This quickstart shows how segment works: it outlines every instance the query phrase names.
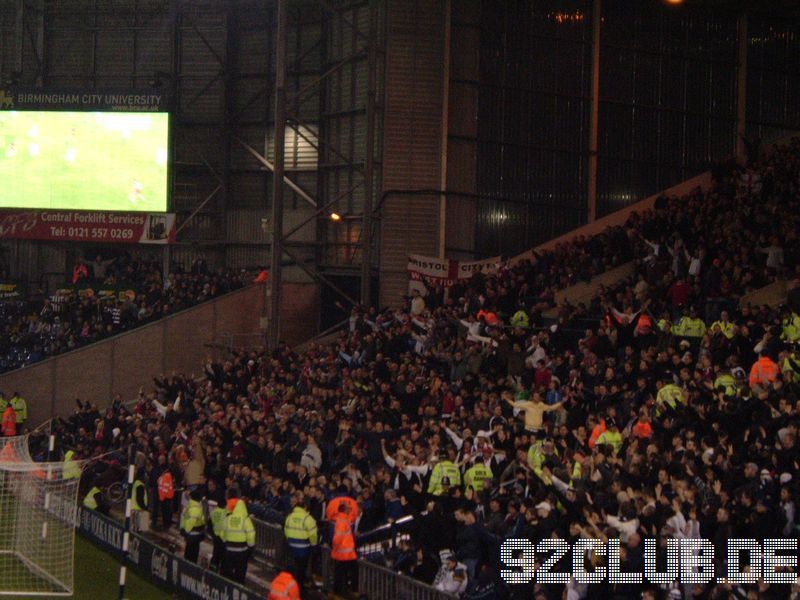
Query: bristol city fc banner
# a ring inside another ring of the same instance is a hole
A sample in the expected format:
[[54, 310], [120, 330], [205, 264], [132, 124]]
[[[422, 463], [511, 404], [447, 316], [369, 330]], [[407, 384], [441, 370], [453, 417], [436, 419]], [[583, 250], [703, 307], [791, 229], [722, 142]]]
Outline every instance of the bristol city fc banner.
[[176, 231], [176, 221], [174, 213], [138, 213], [79, 211], [59, 211], [37, 210], [32, 211], [0, 210], [0, 239], [25, 239], [55, 241], [118, 243], [167, 244], [175, 243]]
[[424, 294], [424, 283], [435, 286], [451, 287], [460, 281], [468, 280], [476, 274], [481, 273], [487, 275], [496, 274], [502, 263], [500, 256], [480, 261], [460, 261], [434, 258], [417, 255], [409, 255], [408, 269], [410, 281], [410, 290], [417, 289]]

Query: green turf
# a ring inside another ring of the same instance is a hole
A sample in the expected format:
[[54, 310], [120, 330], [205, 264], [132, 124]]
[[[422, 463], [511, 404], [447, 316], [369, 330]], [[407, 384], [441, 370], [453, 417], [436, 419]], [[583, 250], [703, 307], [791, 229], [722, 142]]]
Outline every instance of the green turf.
[[[119, 563], [116, 558], [102, 550], [80, 535], [76, 534], [75, 545], [75, 594], [71, 597], [77, 600], [115, 600], [118, 596]], [[139, 576], [134, 570], [128, 569], [125, 598], [132, 600], [165, 600], [179, 598], [184, 598], [184, 596], [167, 592]], [[16, 600], [34, 600], [43, 596], [0, 596], [0, 598], [12, 598]]]
[[0, 207], [86, 210], [161, 211], [166, 210], [167, 174], [168, 115], [164, 113], [115, 113], [12, 111], [0, 111]]

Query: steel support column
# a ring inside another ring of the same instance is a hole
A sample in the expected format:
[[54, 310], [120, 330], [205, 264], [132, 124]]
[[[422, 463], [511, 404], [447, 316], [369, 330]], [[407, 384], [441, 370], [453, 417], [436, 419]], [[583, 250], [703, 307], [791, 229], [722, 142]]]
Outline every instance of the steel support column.
[[15, 30], [14, 35], [15, 51], [14, 70], [17, 75], [22, 72], [23, 67], [24, 49], [24, 33], [25, 5], [24, 0], [15, 0]]
[[739, 164], [745, 164], [747, 160], [747, 153], [744, 138], [746, 134], [746, 112], [748, 45], [748, 24], [747, 13], [743, 12], [738, 18], [737, 29], [738, 54], [737, 69], [736, 140], [735, 145], [736, 159]]
[[373, 230], [372, 210], [374, 195], [374, 149], [375, 143], [377, 67], [377, 34], [378, 0], [369, 0], [368, 60], [368, 71], [366, 117], [366, 133], [364, 181], [365, 188], [362, 224], [362, 243], [360, 300], [362, 305], [371, 306], [371, 282], [372, 268]]
[[592, 39], [591, 86], [591, 104], [589, 138], [587, 209], [587, 218], [589, 223], [594, 222], [596, 218], [597, 189], [598, 151], [599, 98], [600, 58], [601, 12], [601, 0], [594, 0], [592, 10]]
[[286, 89], [287, 17], [287, 0], [277, 0], [276, 62], [275, 91], [274, 166], [272, 192], [272, 229], [271, 262], [269, 288], [270, 322], [269, 320], [268, 347], [273, 350], [280, 342], [280, 311], [282, 278], [281, 273], [281, 260], [283, 253], [282, 239], [283, 231], [283, 210], [285, 135], [286, 119]]

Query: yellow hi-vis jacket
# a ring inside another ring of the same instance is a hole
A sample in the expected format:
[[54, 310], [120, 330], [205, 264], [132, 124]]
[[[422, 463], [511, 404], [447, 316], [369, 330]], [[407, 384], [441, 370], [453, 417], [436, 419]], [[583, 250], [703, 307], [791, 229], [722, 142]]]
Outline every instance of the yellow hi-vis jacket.
[[181, 530], [188, 534], [203, 534], [205, 527], [205, 519], [202, 507], [198, 501], [190, 499], [181, 516], [180, 525]]
[[464, 479], [465, 489], [469, 489], [471, 488], [476, 492], [482, 492], [484, 489], [484, 482], [493, 478], [493, 472], [482, 462], [478, 462], [464, 473]]
[[24, 424], [27, 419], [27, 404], [24, 398], [15, 395], [9, 402], [16, 414], [16, 421], [18, 425]]
[[715, 380], [713, 386], [715, 391], [722, 388], [725, 395], [730, 396], [735, 396], [738, 389], [735, 378], [729, 373], [721, 373]]
[[449, 478], [449, 487], [459, 487], [461, 484], [461, 474], [458, 468], [451, 460], [444, 460], [436, 465], [432, 471], [428, 487], [428, 493], [438, 496], [444, 494], [444, 488], [443, 481], [444, 477]]
[[701, 319], [684, 316], [680, 320], [672, 329], [672, 333], [680, 337], [700, 338], [706, 333], [706, 327], [704, 323]]
[[98, 504], [96, 498], [96, 494], [102, 494], [101, 490], [96, 486], [91, 488], [85, 497], [83, 501], [83, 506], [89, 509], [94, 510], [98, 509]]
[[659, 390], [656, 398], [657, 408], [656, 413], [661, 414], [664, 410], [666, 405], [670, 408], [675, 409], [679, 403], [683, 403], [683, 389], [674, 384], [667, 384]]
[[77, 461], [73, 460], [74, 452], [71, 450], [65, 453], [63, 469], [63, 479], [79, 478], [81, 475], [81, 469]]
[[297, 505], [287, 517], [284, 526], [284, 533], [291, 548], [296, 551], [305, 551], [316, 545], [318, 541], [318, 533], [317, 524], [315, 520], [306, 510]]
[[228, 545], [228, 549], [237, 548], [243, 549], [255, 546], [255, 529], [244, 502], [240, 500], [236, 503], [233, 511], [226, 517], [221, 537], [222, 541]]
[[[132, 494], [131, 509], [134, 511], [147, 511], [147, 493], [146, 488], [141, 480], [137, 479], [134, 483], [132, 487]], [[141, 487], [143, 490], [143, 506], [139, 504], [138, 499], [138, 491]]]
[[219, 506], [211, 510], [210, 517], [213, 533], [217, 537], [221, 538], [224, 530], [226, 517], [227, 517], [227, 511], [223, 508]]

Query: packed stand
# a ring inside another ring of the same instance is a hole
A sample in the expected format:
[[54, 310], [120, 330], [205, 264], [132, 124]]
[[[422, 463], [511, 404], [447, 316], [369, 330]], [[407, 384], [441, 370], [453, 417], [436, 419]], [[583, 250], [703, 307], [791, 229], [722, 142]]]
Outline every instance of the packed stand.
[[[711, 539], [722, 562], [727, 538], [799, 537], [800, 456], [797, 437], [800, 423], [800, 318], [797, 304], [776, 309], [739, 307], [740, 294], [788, 274], [797, 263], [798, 141], [749, 170], [720, 177], [711, 193], [665, 202], [604, 236], [619, 251], [607, 259], [586, 239], [562, 262], [550, 253], [489, 278], [478, 277], [446, 298], [435, 290], [425, 299], [416, 293], [402, 310], [353, 309], [348, 331], [332, 344], [312, 346], [299, 355], [285, 346], [269, 354], [236, 354], [221, 362], [208, 360], [199, 379], [174, 374], [160, 377], [127, 408], [119, 397], [105, 413], [84, 404], [60, 425], [62, 445], [84, 458], [118, 450], [120, 462], [133, 443], [140, 479], [149, 486], [153, 519], [170, 526], [175, 503], [158, 500], [158, 482], [166, 470], [183, 487], [219, 506], [233, 493], [256, 518], [284, 523], [297, 562], [304, 567], [318, 544], [337, 532], [323, 526], [337, 497], [356, 500], [356, 528], [373, 561], [464, 598], [573, 598], [799, 598], [798, 585], [740, 584], [643, 586], [632, 584], [504, 584], [499, 578], [499, 545], [507, 538], [621, 539], [621, 570], [643, 573], [643, 537]], [[638, 260], [635, 280], [597, 297], [600, 316], [577, 340], [566, 333], [577, 312], [590, 316], [592, 307], [568, 311], [554, 326], [538, 327], [543, 307], [552, 306], [553, 281], [585, 276], [632, 258]], [[372, 531], [389, 523], [394, 542], [372, 541]], [[296, 531], [293, 514], [304, 523], [315, 523], [314, 535]], [[562, 559], [552, 570], [568, 573], [572, 565]], [[583, 257], [583, 270], [572, 267], [575, 256]]]
[[[155, 261], [146, 260], [124, 253], [115, 258], [105, 259], [98, 255], [92, 262], [79, 261], [75, 266], [71, 283], [50, 296], [37, 300], [0, 302], [0, 325], [3, 333], [0, 337], [0, 373], [22, 367], [136, 327], [242, 287], [248, 280], [242, 272], [229, 269], [210, 270], [204, 259], [196, 259], [189, 272], [177, 267], [163, 279], [161, 265]], [[98, 294], [102, 290], [110, 290], [107, 294]]]

